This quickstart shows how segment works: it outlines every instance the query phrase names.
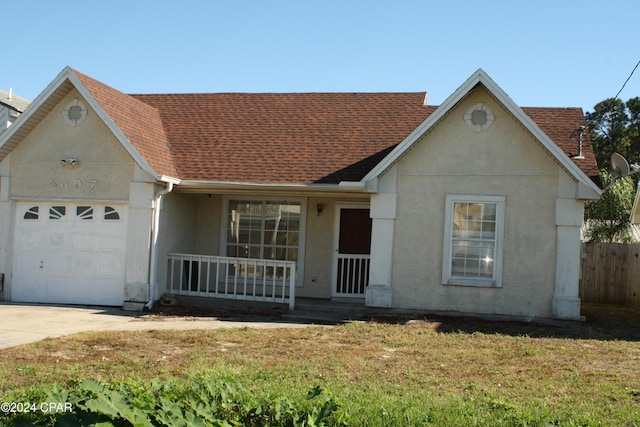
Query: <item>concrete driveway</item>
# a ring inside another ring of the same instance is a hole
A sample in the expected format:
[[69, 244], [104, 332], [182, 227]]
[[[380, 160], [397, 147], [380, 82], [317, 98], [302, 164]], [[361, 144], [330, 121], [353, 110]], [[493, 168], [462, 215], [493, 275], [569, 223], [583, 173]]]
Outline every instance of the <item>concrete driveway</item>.
[[0, 303], [0, 349], [11, 347], [50, 338], [55, 338], [86, 331], [115, 330], [199, 329], [232, 328], [252, 327], [259, 328], [306, 327], [307, 323], [268, 321], [242, 319], [241, 321], [222, 319], [211, 317], [162, 317], [146, 316], [138, 312], [130, 312], [117, 308], [106, 307], [60, 306], [32, 304]]

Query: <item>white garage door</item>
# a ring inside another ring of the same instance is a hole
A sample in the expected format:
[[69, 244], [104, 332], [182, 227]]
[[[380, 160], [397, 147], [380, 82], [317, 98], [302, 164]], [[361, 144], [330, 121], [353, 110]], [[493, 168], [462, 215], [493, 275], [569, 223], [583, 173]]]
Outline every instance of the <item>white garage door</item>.
[[19, 202], [16, 209], [11, 296], [11, 301], [103, 305], [123, 305], [126, 244], [126, 206], [117, 204], [75, 203], [51, 203]]

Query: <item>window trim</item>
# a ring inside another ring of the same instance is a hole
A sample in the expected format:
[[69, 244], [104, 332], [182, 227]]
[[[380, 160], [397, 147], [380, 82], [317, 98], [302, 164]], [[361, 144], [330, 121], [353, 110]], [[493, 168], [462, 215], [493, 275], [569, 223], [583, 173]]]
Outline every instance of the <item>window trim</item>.
[[228, 218], [229, 202], [232, 200], [239, 200], [269, 202], [287, 202], [300, 204], [300, 223], [298, 249], [298, 260], [296, 266], [297, 277], [296, 282], [296, 287], [302, 287], [304, 283], [304, 271], [305, 259], [306, 237], [307, 209], [308, 199], [303, 197], [268, 197], [237, 195], [232, 194], [223, 196], [221, 217], [220, 240], [220, 253], [223, 256], [228, 256], [227, 251], [227, 240]]
[[[449, 285], [467, 286], [484, 287], [502, 287], [503, 253], [504, 230], [505, 216], [505, 204], [506, 198], [502, 196], [474, 195], [448, 194], [446, 198], [442, 274], [442, 285]], [[455, 202], [468, 203], [491, 203], [496, 204], [496, 221], [494, 255], [493, 266], [493, 277], [489, 279], [460, 277], [452, 274], [453, 207]]]

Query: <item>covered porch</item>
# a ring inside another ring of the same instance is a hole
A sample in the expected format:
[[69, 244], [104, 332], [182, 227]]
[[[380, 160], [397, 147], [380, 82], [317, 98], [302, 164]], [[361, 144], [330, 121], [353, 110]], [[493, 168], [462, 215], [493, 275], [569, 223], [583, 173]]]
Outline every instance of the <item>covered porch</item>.
[[171, 193], [164, 202], [160, 220], [173, 225], [169, 228], [160, 227], [157, 299], [163, 294], [211, 299], [264, 302], [283, 304], [292, 312], [297, 309], [297, 298], [338, 302], [344, 301], [364, 307], [365, 292], [369, 283], [371, 224], [368, 199], [337, 200], [330, 197], [289, 197]]

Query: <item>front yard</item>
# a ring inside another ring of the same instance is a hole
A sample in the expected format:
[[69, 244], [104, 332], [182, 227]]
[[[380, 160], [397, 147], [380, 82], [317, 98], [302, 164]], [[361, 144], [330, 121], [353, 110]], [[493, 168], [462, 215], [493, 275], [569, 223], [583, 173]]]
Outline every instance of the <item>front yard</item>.
[[282, 396], [303, 400], [307, 392], [317, 385], [333, 393], [354, 426], [495, 425], [640, 426], [640, 310], [600, 306], [586, 306], [583, 311], [587, 322], [548, 326], [491, 322], [471, 319], [426, 317], [382, 318], [330, 327], [312, 327], [301, 329], [260, 330], [251, 328], [195, 331], [96, 332], [49, 340], [0, 351], [0, 395], [5, 402], [41, 398], [43, 389], [72, 380], [90, 378], [105, 382], [122, 381], [144, 387], [155, 378], [188, 382], [202, 377], [241, 384], [257, 393]]

